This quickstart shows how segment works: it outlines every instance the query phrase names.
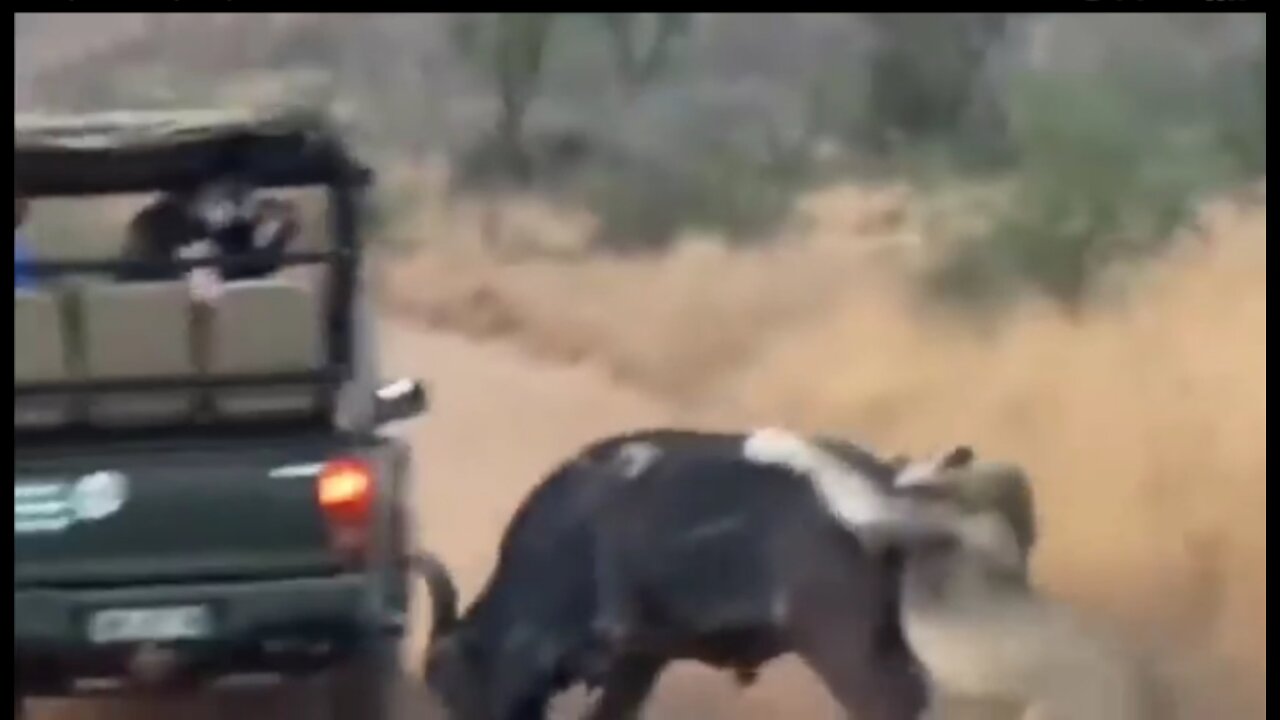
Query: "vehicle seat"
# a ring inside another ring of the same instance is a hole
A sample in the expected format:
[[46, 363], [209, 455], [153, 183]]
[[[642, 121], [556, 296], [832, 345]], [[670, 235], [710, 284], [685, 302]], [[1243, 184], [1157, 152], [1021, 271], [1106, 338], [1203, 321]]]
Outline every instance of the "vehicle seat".
[[[14, 385], [66, 381], [71, 378], [66, 326], [59, 297], [53, 293], [41, 290], [14, 290]], [[56, 426], [69, 421], [70, 398], [67, 394], [15, 397], [14, 408], [14, 423], [16, 428], [26, 429]]]
[[[207, 368], [212, 376], [306, 372], [324, 367], [322, 320], [325, 316], [318, 306], [315, 292], [304, 283], [276, 278], [226, 282], [210, 317]], [[213, 408], [218, 415], [231, 417], [306, 414], [316, 409], [320, 398], [319, 390], [315, 385], [297, 386], [280, 385], [248, 388], [220, 388], [213, 391]]]
[[[183, 280], [121, 284], [96, 283], [84, 286], [78, 295], [82, 322], [85, 379], [93, 381], [118, 381], [195, 375], [198, 369], [193, 356], [192, 312], [188, 287]], [[196, 392], [192, 390], [96, 393], [90, 400], [88, 414], [92, 422], [111, 425], [127, 425], [189, 419], [195, 411]]]

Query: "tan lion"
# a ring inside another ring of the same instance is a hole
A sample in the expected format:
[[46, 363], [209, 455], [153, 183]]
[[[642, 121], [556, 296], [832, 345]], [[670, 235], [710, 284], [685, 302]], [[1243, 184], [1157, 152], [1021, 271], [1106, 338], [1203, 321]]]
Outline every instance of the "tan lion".
[[920, 501], [921, 514], [896, 531], [906, 554], [901, 615], [908, 643], [930, 676], [935, 701], [928, 717], [945, 717], [950, 703], [982, 701], [1022, 710], [1024, 720], [1166, 720], [1156, 689], [1138, 659], [1120, 642], [1089, 623], [1066, 606], [1038, 592], [1029, 579], [1028, 558], [1037, 538], [1031, 486], [1023, 472], [1011, 466], [979, 465], [939, 472], [930, 482], [898, 490]]

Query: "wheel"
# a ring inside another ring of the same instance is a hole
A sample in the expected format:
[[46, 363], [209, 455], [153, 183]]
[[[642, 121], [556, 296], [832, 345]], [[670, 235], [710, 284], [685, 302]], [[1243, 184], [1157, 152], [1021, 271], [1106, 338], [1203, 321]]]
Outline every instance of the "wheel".
[[326, 697], [329, 707], [328, 720], [398, 720], [407, 690], [407, 684], [400, 666], [396, 643], [387, 639], [379, 639], [365, 652], [332, 671], [326, 682]]

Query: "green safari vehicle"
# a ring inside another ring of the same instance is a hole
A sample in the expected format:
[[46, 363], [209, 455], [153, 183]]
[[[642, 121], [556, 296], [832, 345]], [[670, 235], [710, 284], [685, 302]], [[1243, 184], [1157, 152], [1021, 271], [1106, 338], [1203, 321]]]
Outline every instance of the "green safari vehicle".
[[14, 290], [15, 371], [14, 717], [30, 698], [147, 692], [215, 694], [250, 684], [307, 691], [308, 705], [336, 720], [389, 718], [400, 676], [398, 641], [404, 631], [408, 594], [405, 556], [412, 529], [410, 448], [387, 426], [425, 412], [425, 390], [416, 379], [382, 382], [377, 364], [360, 235], [361, 196], [372, 180], [323, 113], [297, 110], [239, 112], [213, 111], [119, 112], [54, 117], [15, 115], [15, 192], [34, 204], [169, 192], [231, 174], [263, 192], [315, 192], [327, 214], [325, 237], [306, 239], [317, 248], [283, 253], [280, 265], [309, 273], [306, 283], [286, 274], [225, 283], [210, 303], [194, 299], [183, 273], [204, 266], [229, 267], [237, 258], [209, 257], [165, 260], [177, 280], [118, 282], [123, 257], [35, 262], [36, 287]]

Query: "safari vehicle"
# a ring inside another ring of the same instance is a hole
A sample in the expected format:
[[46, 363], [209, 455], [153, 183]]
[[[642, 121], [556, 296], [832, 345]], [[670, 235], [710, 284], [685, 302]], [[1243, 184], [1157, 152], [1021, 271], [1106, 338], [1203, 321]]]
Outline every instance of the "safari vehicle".
[[[36, 206], [44, 202], [161, 192], [232, 172], [259, 188], [289, 193], [308, 187], [326, 200], [328, 247], [284, 254], [284, 266], [307, 266], [324, 280], [312, 285], [276, 278], [227, 282], [220, 297], [199, 312], [185, 281], [114, 282], [121, 258], [35, 263], [38, 290], [14, 290], [14, 701], [16, 718], [29, 698], [97, 693], [202, 692], [249, 682], [299, 690], [337, 720], [386, 717], [393, 693], [408, 593], [404, 553], [408, 532], [409, 448], [385, 427], [425, 411], [425, 392], [416, 380], [379, 383], [358, 238], [360, 197], [373, 175], [353, 158], [324, 115], [310, 112], [242, 113], [214, 111], [15, 117], [14, 190]], [[234, 257], [165, 261], [168, 270], [230, 264]]]

